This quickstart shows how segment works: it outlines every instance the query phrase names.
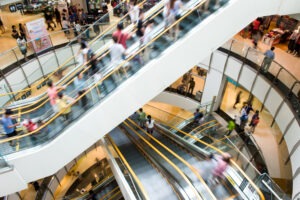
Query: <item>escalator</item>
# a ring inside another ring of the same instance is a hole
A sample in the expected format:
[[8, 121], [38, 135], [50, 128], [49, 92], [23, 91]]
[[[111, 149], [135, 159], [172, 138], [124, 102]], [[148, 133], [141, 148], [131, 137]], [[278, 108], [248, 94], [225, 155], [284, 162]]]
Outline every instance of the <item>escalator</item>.
[[157, 170], [147, 159], [138, 149], [138, 148], [134, 146], [130, 139], [124, 134], [120, 128], [116, 128], [111, 131], [109, 135], [111, 139], [116, 145], [132, 169], [140, 180], [146, 191], [150, 199], [178, 199], [177, 195], [174, 192], [171, 186], [163, 175], [157, 171]]
[[[109, 70], [101, 79], [91, 81], [87, 90], [70, 105], [72, 110], [72, 119], [68, 121], [61, 121], [61, 112], [49, 117], [36, 131], [8, 139], [0, 140], [1, 150], [5, 156], [8, 163], [14, 165], [14, 169], [11, 173], [15, 175], [10, 189], [0, 189], [0, 191], [14, 191], [14, 183], [22, 183], [18, 188], [26, 187], [26, 183], [52, 174], [110, 131], [141, 106], [150, 100], [185, 72], [207, 56], [212, 51], [222, 44], [230, 37], [255, 18], [258, 13], [262, 15], [264, 10], [269, 14], [278, 12], [277, 4], [270, 8], [262, 7], [260, 12], [255, 13], [249, 7], [250, 3], [253, 7], [257, 2], [246, 3], [242, 0], [231, 0], [227, 3], [222, 0], [219, 7], [213, 6], [206, 12], [200, 11], [206, 1], [194, 1], [187, 5], [186, 9], [182, 11], [180, 19], [166, 29], [162, 23], [156, 25], [152, 40], [146, 45], [140, 48], [138, 43], [136, 42], [126, 60], [116, 68]], [[137, 63], [136, 59], [146, 47], [151, 49], [151, 58], [149, 62]], [[169, 32], [177, 26], [180, 30], [178, 40], [171, 40]], [[89, 102], [87, 107], [77, 106], [83, 97], [87, 97]], [[225, 22], [227, 28], [222, 30], [222, 34], [218, 31]], [[17, 146], [10, 146], [10, 140], [16, 140]], [[130, 68], [122, 67], [124, 63], [130, 63]], [[235, 17], [243, 13], [244, 17]], [[236, 23], [227, 23], [236, 19]], [[56, 158], [55, 162], [47, 158]], [[64, 152], [62, 156], [56, 152]], [[39, 166], [35, 164], [39, 161]], [[70, 150], [65, 151], [66, 147]]]
[[[200, 156], [195, 154], [185, 146], [180, 145], [171, 139], [170, 134], [164, 130], [160, 129], [156, 129], [152, 135], [150, 142], [165, 155], [170, 159], [188, 176], [190, 180], [193, 180], [193, 185], [196, 187], [198, 191], [205, 191], [206, 187], [205, 189], [200, 181], [197, 181], [197, 179], [191, 170], [178, 159], [180, 157], [200, 172], [205, 170], [203, 166], [206, 166], [207, 161], [205, 161], [205, 155]], [[238, 200], [239, 199], [243, 199], [238, 193], [232, 185], [227, 181], [225, 181], [220, 183], [218, 186], [209, 184], [210, 187], [216, 199], [227, 199], [229, 198]], [[145, 132], [138, 127], [133, 121], [127, 119], [126, 123], [129, 128], [133, 133], [133, 130], [137, 130], [138, 134], [145, 135]], [[165, 146], [179, 156], [177, 158], [168, 151], [163, 146]], [[206, 174], [205, 178], [207, 183], [209, 183], [209, 178], [210, 176]], [[204, 196], [203, 199], [210, 199], [210, 196]], [[162, 147], [159, 143], [163, 143]]]

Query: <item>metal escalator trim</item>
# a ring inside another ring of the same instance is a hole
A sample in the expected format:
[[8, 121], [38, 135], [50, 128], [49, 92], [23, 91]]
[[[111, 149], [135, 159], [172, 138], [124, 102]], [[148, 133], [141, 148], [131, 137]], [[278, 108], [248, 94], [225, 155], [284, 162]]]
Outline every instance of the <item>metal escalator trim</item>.
[[200, 130], [195, 133], [197, 135], [204, 131], [216, 126], [220, 124], [218, 123], [211, 125]]
[[[115, 197], [121, 193], [121, 191], [119, 190], [110, 197], [109, 198], [108, 200], [114, 199]], [[99, 200], [103, 200], [105, 199], [101, 199]]]
[[[215, 119], [202, 124], [201, 125], [196, 127], [189, 132], [194, 132], [199, 128], [204, 126], [204, 125], [217, 121], [215, 120]], [[218, 124], [220, 123], [215, 123]]]
[[[103, 200], [104, 199], [108, 196], [112, 194], [110, 193], [116, 192], [114, 191], [120, 188], [118, 187], [120, 186], [116, 186], [115, 188], [107, 193], [102, 197], [98, 200]], [[121, 190], [117, 190], [119, 191]]]
[[[89, 45], [96, 41], [97, 40], [102, 36], [108, 32], [110, 30], [116, 26], [119, 22], [120, 21], [125, 19], [129, 14], [129, 12], [126, 14], [118, 20], [118, 21], [107, 28], [100, 34], [93, 39], [89, 42]], [[52, 73], [43, 79], [45, 80], [40, 80], [40, 83], [42, 83], [42, 82], [50, 77], [50, 75], [52, 75], [58, 71], [56, 70], [58, 70], [65, 65], [73, 58], [75, 58], [75, 56], [72, 56], [66, 61], [58, 67], [59, 68], [52, 72], [50, 72]], [[3, 94], [0, 94], [0, 98], [1, 96], [10, 95], [15, 95], [15, 93], [19, 93], [27, 91], [31, 89], [29, 88], [21, 90], [15, 92], [11, 92]], [[148, 0], [143, 0], [142, 2], [137, 5], [140, 7]], [[109, 11], [109, 12], [113, 11], [113, 9]]]
[[[159, 155], [180, 174], [189, 186], [191, 188], [198, 199], [202, 199], [202, 198], [191, 182], [186, 176], [181, 169], [180, 169], [168, 158], [161, 152], [148, 141], [143, 137], [131, 126], [128, 123], [124, 122], [125, 125], [130, 129], [141, 139], [152, 149]], [[169, 152], [173, 152], [173, 154], [177, 159], [182, 160], [183, 160], [183, 163], [187, 163], [184, 160], [172, 151], [166, 147], [165, 146], [163, 147], [169, 151]], [[157, 140], [149, 134], [148, 133], [144, 133], [153, 140]], [[198, 178], [197, 173], [197, 172], [195, 173], [196, 170], [194, 171], [191, 166], [188, 166]], [[199, 180], [201, 181], [201, 175]], [[214, 199], [216, 200], [216, 198], [212, 198]], [[160, 145], [162, 145], [161, 142]], [[188, 163], [187, 165], [189, 165]]]
[[187, 199], [189, 198], [187, 193], [185, 192], [183, 187], [181, 186], [170, 172], [152, 156], [150, 156], [150, 153], [143, 148], [138, 142], [136, 142], [134, 138], [126, 131], [124, 133], [132, 142], [137, 148], [153, 167], [157, 172], [161, 174], [169, 184], [177, 197], [179, 198], [177, 199]]
[[[255, 184], [241, 168], [236, 163], [232, 158], [231, 161], [231, 162], [239, 171], [249, 182], [256, 191], [260, 197], [261, 200], [265, 200], [265, 198], [262, 192], [261, 191]], [[170, 128], [174, 129], [179, 132], [205, 145], [213, 149], [221, 154], [225, 153], [224, 152], [217, 148], [201, 140], [200, 140], [196, 137], [179, 129], [178, 129], [175, 127], [170, 126]]]
[[[148, 133], [134, 122], [130, 119], [127, 119], [129, 122], [139, 129], [145, 134], [158, 144], [168, 151], [171, 154], [175, 157], [181, 162], [189, 168], [197, 178], [203, 185], [209, 194], [210, 194], [211, 198], [217, 200], [217, 199], [212, 192], [203, 179], [197, 170], [193, 166], [180, 156], [163, 144], [150, 134]], [[123, 123], [125, 124], [138, 135], [138, 137], [142, 138], [142, 136], [136, 131], [126, 122]], [[201, 195], [204, 199], [203, 194], [201, 194]], [[143, 139], [144, 141], [144, 138]]]
[[149, 199], [148, 195], [144, 187], [139, 179], [135, 173], [132, 169], [123, 155], [120, 150], [114, 142], [112, 138], [108, 135], [105, 137], [107, 137], [115, 150], [120, 158], [123, 162], [129, 172], [138, 186], [142, 193], [145, 198], [145, 199]]

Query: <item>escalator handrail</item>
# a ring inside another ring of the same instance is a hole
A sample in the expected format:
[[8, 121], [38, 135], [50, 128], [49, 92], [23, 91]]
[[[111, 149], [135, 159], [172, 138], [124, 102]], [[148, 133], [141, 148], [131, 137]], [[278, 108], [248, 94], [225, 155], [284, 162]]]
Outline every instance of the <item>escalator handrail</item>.
[[115, 69], [103, 77], [91, 87], [85, 91], [82, 95], [78, 96], [78, 97], [73, 103], [68, 105], [65, 109], [57, 113], [43, 125], [34, 131], [29, 133], [24, 134], [20, 136], [16, 136], [0, 140], [0, 144], [6, 142], [32, 135], [37, 133], [48, 125], [58, 117], [66, 110], [68, 109], [74, 104], [78, 102], [87, 94], [92, 91], [92, 89], [96, 88], [99, 84], [112, 75], [117, 72], [122, 68], [124, 64], [128, 63], [129, 61], [133, 59], [148, 47], [153, 44], [156, 40], [179, 24], [179, 23], [193, 12], [206, 3], [207, 0], [199, 2], [192, 8], [187, 11], [181, 18], [177, 20], [166, 28], [160, 33], [153, 38], [145, 45], [139, 48], [136, 52], [131, 55], [125, 60], [121, 62], [118, 66], [114, 68]]
[[126, 160], [124, 156], [121, 152], [120, 150], [114, 142], [112, 138], [108, 135], [105, 137], [107, 137], [111, 144], [114, 149], [120, 158], [127, 169], [138, 186], [141, 191], [142, 194], [145, 200], [149, 199], [149, 197], [144, 187], [139, 179]]
[[[64, 84], [64, 86], [68, 86], [69, 85], [73, 82], [75, 78], [74, 76], [79, 72], [84, 73], [91, 67], [87, 65], [91, 62], [90, 61], [86, 61], [88, 62], [82, 64], [82, 66], [75, 69], [75, 70], [68, 75], [74, 78], [72, 78]], [[39, 105], [29, 110], [22, 112], [22, 115], [26, 114], [38, 109], [46, 103], [48, 102], [48, 99], [46, 93], [43, 93], [44, 97], [40, 97], [42, 98], [35, 101], [34, 104], [35, 104], [39, 103]], [[149, 14], [147, 11], [145, 18], [150, 17], [148, 18], [152, 19], [162, 12], [164, 11], [161, 8], [164, 6], [160, 3], [155, 6], [156, 9], [150, 10], [149, 9]], [[99, 56], [100, 58], [101, 59], [109, 54], [110, 51], [107, 44], [96, 56]], [[32, 102], [31, 104], [22, 106], [20, 107], [10, 109], [14, 111], [16, 110], [23, 109], [29, 107], [31, 107], [33, 103]], [[3, 114], [3, 110], [2, 113], [0, 110], [0, 114]], [[59, 89], [58, 92], [62, 90], [63, 89]], [[45, 101], [41, 103], [40, 102], [44, 100], [46, 100]], [[107, 30], [111, 28], [110, 26]], [[133, 33], [135, 30], [134, 28]], [[121, 21], [123, 19], [122, 17]], [[89, 67], [84, 67], [87, 66]], [[145, 1], [147, 0], [143, 0]], [[83, 71], [82, 69], [83, 67]]]
[[[214, 124], [209, 127], [213, 127], [219, 125], [219, 123], [217, 121], [217, 120], [214, 119], [214, 120], [209, 121], [202, 124], [199, 125], [201, 126], [198, 126], [191, 130], [190, 133], [192, 132], [198, 134], [198, 133], [203, 131], [207, 129], [204, 129], [206, 128], [200, 129], [201, 128], [205, 125], [213, 122], [216, 122], [218, 123], [216, 123]], [[201, 130], [198, 130], [199, 129]]]
[[197, 198], [202, 200], [202, 198], [197, 191], [191, 182], [181, 169], [177, 166], [168, 158], [161, 152], [155, 147], [147, 140], [134, 130], [128, 123], [124, 122], [123, 123], [131, 130], [147, 145], [152, 149], [161, 157], [171, 166], [176, 170], [189, 186], [190, 188], [193, 192]]
[[[232, 158], [231, 161], [231, 162], [239, 171], [249, 182], [256, 191], [260, 197], [261, 200], [265, 200], [265, 198], [261, 191], [255, 184], [242, 169], [238, 166]], [[217, 152], [221, 154], [225, 153], [221, 150], [203, 141], [192, 135], [181, 130], [171, 126], [170, 128], [174, 129], [179, 132], [183, 134], [192, 138], [198, 142], [204, 144], [204, 145], [213, 149]]]
[[120, 191], [119, 187], [120, 186], [116, 186], [115, 188], [107, 193], [98, 200], [103, 200], [104, 199], [110, 195], [112, 195], [110, 194], [115, 192], [115, 190], [119, 189], [118, 191]]
[[[108, 200], [114, 199], [115, 197], [116, 196], [120, 194], [122, 192], [119, 190], [110, 197], [109, 198]], [[99, 199], [102, 200], [104, 200], [104, 198]]]
[[[170, 149], [158, 140], [155, 137], [148, 133], [134, 122], [133, 120], [128, 118], [127, 120], [132, 124], [146, 135], [151, 138], [151, 140], [155, 141], [158, 144], [166, 150], [175, 157], [181, 162], [189, 168], [197, 178], [203, 185], [208, 192], [210, 194], [211, 198], [216, 200], [216, 198], [209, 187], [208, 187], [206, 183], [203, 179], [202, 177], [194, 166], [193, 166], [180, 156], [174, 152], [174, 151]], [[123, 123], [127, 124], [126, 122]], [[138, 134], [137, 132], [136, 134]]]
[[[127, 13], [119, 19], [119, 21], [110, 26], [105, 30], [89, 42], [89, 45], [96, 41], [97, 40], [102, 36], [107, 33], [107, 32], [113, 28], [115, 28], [116, 24], [118, 24], [118, 22], [126, 18], [129, 14], [129, 12]], [[43, 80], [37, 81], [41, 83], [55, 73], [55, 72], [68, 63], [71, 59], [75, 57], [76, 56], [72, 56], [68, 59], [62, 64], [56, 70], [52, 72]], [[10, 95], [14, 95], [16, 93], [25, 92], [31, 89], [29, 88], [21, 90], [13, 92], [12, 92], [1, 94], [0, 93], [0, 98], [1, 96]], [[104, 18], [108, 14], [114, 10], [114, 8], [100, 18], [99, 21], [102, 17]], [[142, 2], [138, 4], [139, 7], [146, 2], [147, 2], [147, 0], [143, 0]], [[118, 6], [122, 6], [120, 5], [124, 2], [122, 0], [122, 2], [117, 5]]]

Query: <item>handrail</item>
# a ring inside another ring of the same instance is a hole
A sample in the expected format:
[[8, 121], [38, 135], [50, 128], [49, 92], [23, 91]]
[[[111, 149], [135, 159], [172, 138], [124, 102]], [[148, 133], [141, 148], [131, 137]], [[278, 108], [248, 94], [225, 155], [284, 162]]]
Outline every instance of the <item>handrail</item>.
[[117, 146], [109, 135], [105, 136], [107, 137], [115, 150], [119, 156], [120, 158], [123, 162], [128, 170], [139, 187], [145, 198], [145, 199], [149, 199], [149, 197], [144, 187], [139, 179], [128, 163], [123, 155]]
[[[119, 189], [119, 187], [120, 186], [116, 186], [113, 190], [110, 191], [102, 197], [99, 199], [102, 200], [104, 199], [112, 193], [116, 191], [115, 190]], [[119, 190], [119, 191], [120, 191], [121, 190]]]
[[204, 126], [205, 125], [213, 122], [217, 122], [216, 124], [212, 124], [215, 126], [220, 124], [218, 123], [217, 120], [214, 119], [214, 120], [209, 121], [200, 125], [201, 126], [198, 126], [193, 129], [191, 129], [193, 130], [189, 132], [199, 132], [197, 131], [202, 132], [202, 128], [201, 130], [198, 130], [199, 128]]
[[[113, 198], [121, 193], [120, 189], [119, 191], [118, 191], [109, 198], [108, 200], [110, 200], [115, 199]], [[101, 200], [104, 198], [100, 199]]]
[[[47, 77], [36, 82], [40, 83], [39, 84], [46, 80], [55, 73], [59, 70], [65, 65], [73, 58], [76, 56], [73, 56], [68, 59], [62, 64], [54, 71], [50, 73]], [[107, 28], [101, 33], [89, 42], [89, 44], [91, 44], [95, 41], [100, 37], [101, 37], [107, 33], [110, 30], [115, 27], [118, 22], [116, 22]], [[6, 93], [4, 94], [0, 94], [0, 98], [2, 96], [10, 95], [14, 95], [15, 93], [19, 93], [29, 91], [30, 89], [31, 88], [27, 88], [25, 89], [13, 92]], [[119, 19], [119, 21], [123, 20], [129, 15], [129, 11], [128, 13], [124, 15], [124, 16]], [[137, 5], [140, 6], [146, 2], [148, 0], [143, 0], [142, 2]], [[108, 12], [110, 12], [114, 9], [113, 7], [113, 9]], [[100, 17], [99, 21], [101, 19]], [[102, 16], [103, 17], [106, 15]]]
[[[203, 185], [206, 190], [207, 190], [211, 197], [211, 198], [216, 200], [216, 198], [201, 176], [197, 170], [196, 170], [194, 166], [193, 166], [185, 160], [180, 156], [163, 144], [150, 134], [148, 133], [134, 122], [132, 120], [128, 118], [127, 120], [137, 128], [143, 132], [143, 133], [149, 137], [158, 144], [166, 150], [175, 157], [181, 162], [189, 168], [197, 178]], [[133, 128], [126, 122], [123, 122], [137, 135], [141, 138], [141, 135]], [[202, 197], [202, 194], [201, 195]]]
[[[231, 159], [231, 162], [239, 171], [249, 182], [256, 191], [260, 197], [261, 200], [265, 200], [265, 198], [260, 190], [255, 184], [241, 168], [236, 164], [234, 160]], [[174, 129], [179, 132], [191, 138], [192, 138], [198, 142], [204, 144], [206, 146], [211, 148], [217, 152], [221, 154], [225, 153], [224, 152], [217, 148], [203, 141], [192, 135], [174, 127], [170, 126], [170, 128]]]
[[88, 89], [74, 101], [70, 104], [64, 109], [59, 112], [58, 112], [49, 120], [44, 124], [34, 131], [29, 133], [24, 134], [20, 136], [16, 136], [0, 140], [0, 144], [6, 142], [25, 137], [37, 133], [41, 130], [47, 126], [58, 117], [66, 110], [70, 108], [74, 104], [80, 101], [83, 96], [84, 96], [90, 92], [95, 88], [102, 82], [112, 75], [113, 74], [117, 72], [122, 68], [124, 64], [128, 62], [136, 56], [138, 55], [154, 42], [171, 29], [178, 25], [181, 21], [191, 14], [192, 12], [196, 10], [206, 2], [207, 0], [206, 1], [202, 1], [197, 4], [199, 5], [194, 6], [194, 7], [186, 12], [181, 18], [177, 20], [171, 25], [166, 28], [160, 33], [153, 38], [145, 45], [139, 48], [136, 52], [131, 55], [125, 60], [122, 62], [110, 72], [99, 80], [98, 82], [94, 83], [94, 85]]
[[[89, 61], [85, 62], [87, 63], [83, 63], [81, 67], [79, 67], [68, 76], [74, 76], [79, 72], [86, 72], [90, 67], [91, 66], [84, 68], [84, 67], [88, 65], [91, 62]], [[158, 15], [158, 14], [163, 11], [158, 12], [162, 7], [163, 6], [158, 6], [155, 10], [149, 13], [147, 17], [151, 17], [149, 18], [151, 19]], [[101, 55], [99, 59], [101, 59], [107, 55], [108, 55], [109, 51], [107, 48], [105, 48], [96, 55], [97, 56]], [[30, 112], [39, 108], [47, 102], [47, 100], [45, 101], [34, 108], [24, 112], [21, 114], [26, 114]], [[32, 107], [32, 105], [31, 104], [23, 106], [16, 108], [11, 109], [14, 111], [18, 109], [22, 109], [30, 107]], [[44, 96], [36, 102], [34, 103], [36, 104], [48, 98], [46, 97], [48, 96]], [[74, 78], [65, 83], [64, 87], [65, 86], [67, 86], [70, 84], [74, 81], [75, 77]], [[110, 29], [111, 27], [110, 27], [106, 29], [106, 31]], [[155, 15], [151, 15], [156, 12], [157, 12]], [[3, 114], [3, 110], [2, 113], [0, 110], [0, 114]], [[60, 83], [62, 84], [64, 81], [64, 80]], [[57, 90], [59, 91], [63, 90], [61, 89]], [[145, 0], [142, 2], [147, 1]], [[122, 20], [123, 18], [119, 19]], [[103, 52], [108, 51], [105, 53]], [[46, 79], [42, 80], [45, 81]], [[102, 55], [100, 54], [104, 54]], [[8, 94], [7, 92], [6, 94]], [[1, 97], [1, 93], [0, 95]], [[102, 33], [103, 35], [103, 32]], [[82, 69], [83, 68], [83, 71]]]
[[187, 177], [183, 172], [183, 171], [176, 166], [173, 162], [162, 153], [154, 146], [147, 140], [134, 130], [128, 123], [124, 122], [123, 123], [129, 128], [143, 141], [152, 149], [161, 157], [170, 165], [176, 170], [189, 186], [190, 188], [193, 192], [197, 198], [198, 199], [202, 199], [202, 198], [194, 187], [190, 180]]

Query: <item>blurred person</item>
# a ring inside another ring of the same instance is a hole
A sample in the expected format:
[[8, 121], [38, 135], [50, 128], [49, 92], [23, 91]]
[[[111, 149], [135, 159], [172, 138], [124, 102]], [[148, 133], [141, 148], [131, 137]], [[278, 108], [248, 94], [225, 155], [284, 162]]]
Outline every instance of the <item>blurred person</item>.
[[[86, 82], [85, 81], [83, 77], [83, 73], [78, 73], [74, 80], [75, 91], [77, 91], [77, 98], [78, 98], [83, 94], [84, 94], [86, 90], [85, 85]], [[86, 95], [85, 95], [81, 97], [80, 102], [82, 108], [84, 108], [87, 104], [87, 99]]]
[[130, 18], [132, 24], [135, 24], [137, 21], [139, 17], [139, 6], [137, 4], [137, 0], [131, 0], [129, 3], [128, 10]]
[[[150, 19], [147, 23], [147, 25], [144, 32], [143, 40], [143, 44], [144, 46], [146, 45], [151, 41], [152, 37], [152, 33], [154, 20], [152, 19]], [[149, 46], [145, 47], [144, 51], [143, 60], [144, 62], [148, 62], [149, 61], [151, 57], [150, 58], [151, 54], [151, 47], [148, 45]]]
[[26, 54], [27, 56], [27, 44], [25, 38], [21, 35], [20, 34], [17, 40], [17, 44], [21, 52], [24, 57], [25, 61], [26, 61], [28, 60]]
[[68, 35], [66, 34], [70, 34], [69, 27], [70, 29], [70, 22], [65, 18], [67, 17], [63, 17], [62, 20], [62, 29], [63, 29], [65, 34]]
[[40, 186], [38, 182], [36, 181], [35, 181], [31, 183], [33, 186], [36, 192], [38, 192], [40, 188]]
[[59, 92], [57, 96], [59, 97], [56, 99], [56, 103], [58, 107], [59, 111], [63, 117], [64, 121], [67, 121], [71, 119], [71, 108], [70, 104], [74, 101], [75, 101], [74, 99], [66, 95], [65, 95], [61, 92]]
[[149, 115], [147, 116], [146, 125], [146, 129], [149, 134], [153, 134], [155, 123], [154, 119], [152, 119], [151, 115]]
[[87, 62], [88, 60], [88, 55], [89, 49], [85, 42], [81, 42], [80, 44], [80, 48], [77, 54], [78, 60], [78, 62], [83, 64]]
[[189, 87], [187, 92], [191, 94], [192, 96], [194, 88], [195, 87], [195, 83], [194, 78], [191, 78], [189, 82]]
[[248, 121], [248, 115], [246, 110], [246, 106], [245, 106], [241, 109], [240, 124], [240, 129], [243, 131]]
[[4, 32], [5, 34], [5, 29], [1, 16], [0, 19], [0, 27], [2, 35]]
[[19, 35], [18, 31], [17, 30], [15, 25], [13, 25], [12, 28], [12, 37], [16, 39], [18, 39]]
[[126, 41], [131, 38], [131, 34], [123, 32], [123, 25], [122, 23], [118, 23], [117, 28], [117, 29], [113, 34], [113, 39], [114, 37], [116, 38], [116, 42], [120, 44], [125, 48], [123, 49], [127, 49]]
[[146, 113], [144, 112], [142, 108], [140, 108], [138, 114], [138, 121], [141, 128], [145, 128], [145, 123], [147, 119], [146, 117]]
[[61, 19], [61, 15], [58, 9], [59, 8], [55, 8], [54, 14], [55, 14], [56, 23], [59, 24], [60, 24], [61, 28], [63, 28]]
[[[13, 137], [17, 135], [16, 128], [14, 128], [20, 124], [16, 122], [15, 121], [15, 117], [12, 117], [12, 111], [10, 109], [6, 109], [3, 116], [2, 117], [1, 121], [3, 126], [4, 131], [7, 138]], [[13, 140], [9, 142], [10, 144], [10, 146], [15, 146], [16, 142], [17, 141]]]
[[22, 124], [26, 129], [28, 133], [32, 132], [36, 130], [37, 130], [38, 126], [38, 124], [33, 122], [31, 119], [25, 119], [22, 123]]
[[117, 67], [123, 60], [123, 54], [125, 54], [125, 49], [123, 45], [119, 43], [118, 42], [118, 38], [117, 36], [113, 36], [112, 38], [114, 43], [110, 47], [110, 51], [111, 63], [115, 66], [113, 67]]
[[79, 20], [75, 20], [77, 21], [74, 23], [74, 32], [76, 38], [81, 32], [82, 28], [79, 22]]
[[200, 167], [199, 173], [205, 182], [208, 183], [212, 177], [213, 169], [214, 169], [216, 165], [216, 161], [214, 160], [214, 156], [211, 152], [211, 154], [209, 154], [205, 161], [201, 161], [201, 165], [200, 163], [201, 169]]
[[58, 90], [67, 88], [64, 86], [54, 86], [52, 79], [51, 81], [50, 79], [47, 83], [48, 87], [47, 91], [50, 103], [50, 105], [51, 105], [54, 112], [54, 113], [58, 112], [58, 109], [56, 104], [56, 100], [58, 96], [57, 97], [58, 93]]
[[236, 105], [240, 103], [242, 92], [243, 91], [239, 91], [236, 97], [235, 102], [233, 106], [234, 109], [236, 109]]
[[272, 62], [275, 58], [275, 52], [274, 54], [275, 47], [271, 47], [271, 49], [266, 51], [264, 54], [265, 55], [261, 68], [264, 73], [267, 73], [270, 66]]
[[231, 119], [228, 123], [227, 127], [227, 131], [226, 136], [230, 136], [230, 135], [235, 128], [235, 122], [232, 120]]
[[25, 28], [23, 24], [19, 23], [19, 32], [21, 36], [26, 40], [24, 41], [27, 41], [26, 36], [26, 32]]
[[259, 122], [259, 110], [256, 110], [252, 117], [250, 122], [249, 125], [251, 128], [251, 132], [254, 132], [255, 128]]
[[[53, 21], [53, 17], [51, 13], [48, 11], [47, 10], [44, 14], [45, 19], [47, 24], [47, 30], [52, 29], [50, 30], [54, 31], [54, 29], [51, 24], [52, 23], [54, 23]], [[55, 26], [56, 28], [56, 25], [54, 24]]]
[[95, 53], [91, 52], [90, 59], [90, 66], [91, 64], [89, 71], [89, 76], [91, 76], [98, 72], [99, 68], [98, 69], [98, 64], [97, 55], [96, 57]]
[[193, 112], [194, 118], [194, 122], [197, 122], [204, 117], [203, 113], [199, 111], [201, 110], [198, 109], [198, 107], [194, 113]]
[[213, 169], [212, 174], [213, 175], [212, 180], [213, 183], [219, 181], [219, 179], [224, 179], [224, 173], [229, 165], [231, 156], [227, 153], [224, 153], [223, 155], [219, 157], [216, 156], [216, 165]]
[[143, 39], [145, 29], [144, 28], [144, 12], [141, 10], [139, 14], [139, 18], [137, 22], [137, 26], [136, 35], [140, 40], [140, 45], [144, 44], [143, 43], [142, 37]]

